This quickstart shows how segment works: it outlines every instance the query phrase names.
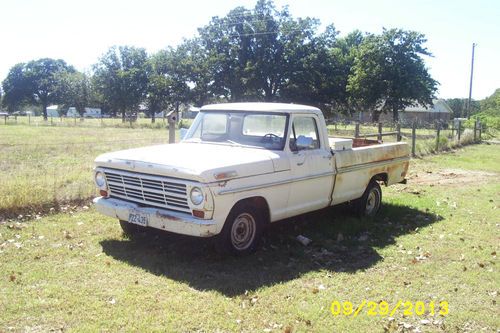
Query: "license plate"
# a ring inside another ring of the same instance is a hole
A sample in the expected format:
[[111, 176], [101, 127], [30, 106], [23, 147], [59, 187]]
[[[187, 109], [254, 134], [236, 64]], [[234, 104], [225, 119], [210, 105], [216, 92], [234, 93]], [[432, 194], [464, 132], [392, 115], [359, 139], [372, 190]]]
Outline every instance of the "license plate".
[[128, 221], [131, 223], [143, 226], [148, 226], [149, 222], [149, 215], [147, 214], [135, 211], [129, 213], [129, 217]]

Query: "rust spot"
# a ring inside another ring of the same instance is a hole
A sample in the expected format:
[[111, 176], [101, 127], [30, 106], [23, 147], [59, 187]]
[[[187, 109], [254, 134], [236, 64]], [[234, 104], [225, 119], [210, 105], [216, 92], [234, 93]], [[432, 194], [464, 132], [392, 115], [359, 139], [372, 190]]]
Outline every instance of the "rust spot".
[[173, 220], [174, 221], [179, 221], [180, 219], [174, 216], [157, 211], [156, 213], [156, 217], [163, 219]]
[[364, 138], [354, 138], [353, 141], [353, 148], [362, 147], [379, 144], [380, 143], [376, 140], [372, 140]]

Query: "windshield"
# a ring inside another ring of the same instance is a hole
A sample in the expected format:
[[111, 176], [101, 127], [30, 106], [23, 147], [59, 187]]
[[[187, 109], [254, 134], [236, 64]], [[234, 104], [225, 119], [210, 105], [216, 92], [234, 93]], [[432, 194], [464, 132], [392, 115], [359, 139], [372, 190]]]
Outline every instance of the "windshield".
[[283, 150], [285, 142], [288, 115], [276, 113], [236, 112], [212, 111], [210, 112], [200, 112], [195, 119], [184, 140], [188, 142], [210, 142], [242, 145], [256, 147], [273, 150]]

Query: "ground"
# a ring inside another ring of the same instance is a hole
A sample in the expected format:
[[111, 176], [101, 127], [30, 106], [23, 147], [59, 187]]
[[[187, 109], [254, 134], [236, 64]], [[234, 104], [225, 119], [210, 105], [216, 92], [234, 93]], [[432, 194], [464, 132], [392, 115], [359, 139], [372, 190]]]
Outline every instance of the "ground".
[[[370, 221], [354, 218], [348, 206], [328, 209], [276, 224], [268, 230], [261, 248], [252, 256], [241, 258], [224, 258], [214, 253], [212, 241], [151, 232], [132, 240], [123, 237], [117, 221], [100, 215], [90, 206], [63, 206], [62, 211], [43, 216], [4, 220], [0, 226], [0, 331], [108, 331], [289, 332], [376, 331], [441, 332], [497, 332], [500, 328], [498, 297], [500, 278], [498, 273], [500, 185], [498, 181], [500, 170], [499, 146], [483, 144], [411, 161], [409, 183], [384, 189], [384, 205], [378, 216]], [[364, 301], [387, 302], [392, 310], [398, 302], [424, 302], [425, 314], [404, 316], [404, 306], [392, 315], [369, 315], [366, 307], [356, 317], [331, 313], [331, 304], [336, 300], [360, 305]], [[300, 234], [313, 240], [305, 247], [295, 239]], [[449, 314], [439, 315], [444, 301], [448, 302]], [[429, 314], [431, 301], [436, 305], [435, 315]]]

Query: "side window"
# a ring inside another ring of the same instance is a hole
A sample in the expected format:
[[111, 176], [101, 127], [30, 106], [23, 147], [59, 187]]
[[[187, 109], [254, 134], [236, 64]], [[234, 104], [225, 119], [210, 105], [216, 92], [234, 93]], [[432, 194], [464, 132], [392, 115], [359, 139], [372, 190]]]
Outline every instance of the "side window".
[[318, 131], [315, 119], [312, 117], [296, 117], [293, 122], [292, 126], [292, 130], [290, 132], [290, 148], [292, 151], [303, 150], [319, 149], [320, 145]]

